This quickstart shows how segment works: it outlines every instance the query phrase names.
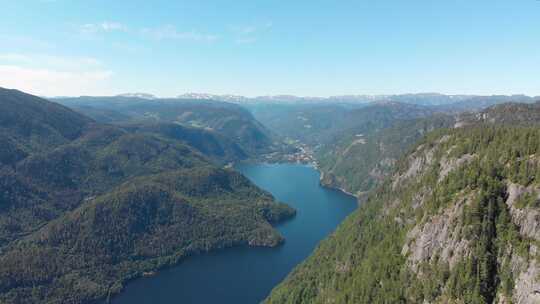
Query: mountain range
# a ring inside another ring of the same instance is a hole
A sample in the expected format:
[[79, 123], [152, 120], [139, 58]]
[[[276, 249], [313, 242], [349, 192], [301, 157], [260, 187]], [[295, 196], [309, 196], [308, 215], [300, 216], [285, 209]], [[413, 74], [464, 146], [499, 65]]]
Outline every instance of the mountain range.
[[429, 106], [449, 106], [451, 105], [463, 107], [477, 103], [483, 106], [487, 106], [499, 103], [514, 101], [515, 102], [532, 102], [540, 98], [523, 95], [450, 95], [435, 93], [401, 94], [391, 95], [345, 95], [325, 97], [317, 97], [286, 95], [272, 95], [266, 96], [248, 97], [237, 95], [220, 95], [201, 93], [187, 93], [178, 96], [179, 99], [200, 100], [216, 100], [242, 104], [265, 103], [291, 104], [300, 103], [306, 103], [310, 104], [317, 103], [342, 103], [361, 104], [377, 102], [385, 102], [389, 101]]

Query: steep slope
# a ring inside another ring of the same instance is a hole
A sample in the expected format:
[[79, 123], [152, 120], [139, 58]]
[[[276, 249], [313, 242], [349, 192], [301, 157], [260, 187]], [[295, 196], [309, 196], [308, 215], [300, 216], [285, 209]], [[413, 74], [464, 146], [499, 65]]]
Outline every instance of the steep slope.
[[[519, 103], [506, 103], [489, 107], [479, 112], [467, 112], [456, 115], [444, 114], [435, 114], [426, 118], [422, 118], [411, 120], [399, 120], [391, 127], [379, 129], [366, 129], [365, 133], [352, 132], [348, 130], [342, 132], [340, 138], [320, 147], [317, 151], [316, 157], [322, 174], [321, 182], [325, 185], [341, 189], [361, 196], [381, 183], [387, 175], [393, 171], [397, 159], [428, 132], [437, 129], [458, 126], [486, 124], [527, 125], [540, 123], [540, 107], [538, 103], [527, 104]], [[507, 100], [502, 97], [498, 99], [494, 96], [495, 100]]]
[[390, 126], [397, 121], [424, 117], [434, 113], [434, 110], [423, 106], [393, 102], [382, 102], [377, 104], [361, 105], [337, 104], [319, 104], [315, 105], [307, 104], [285, 105], [263, 104], [249, 106], [255, 117], [265, 125], [283, 136], [314, 146], [333, 143], [341, 138], [343, 132], [356, 132], [360, 133]]
[[421, 138], [426, 134], [436, 129], [449, 127], [454, 125], [455, 118], [449, 115], [437, 114], [429, 117], [395, 122], [393, 126], [381, 129], [367, 129], [362, 133], [347, 131], [342, 132], [341, 138], [334, 142], [324, 145], [318, 149], [316, 155], [317, 163], [321, 172], [321, 183], [326, 186], [342, 189], [361, 197], [382, 183], [387, 176], [392, 173], [399, 158], [404, 154]]
[[[11, 161], [0, 166], [0, 303], [88, 303], [118, 292], [126, 281], [174, 263], [188, 255], [217, 248], [243, 244], [254, 246], [276, 246], [283, 238], [269, 224], [294, 215], [294, 210], [273, 200], [271, 195], [257, 188], [241, 175], [232, 170], [220, 169], [210, 159], [222, 162], [238, 148], [229, 141], [209, 132], [165, 124], [118, 126], [96, 124], [91, 120], [64, 107], [24, 93], [6, 90], [0, 105], [10, 113], [1, 113], [3, 130], [17, 146], [28, 147], [23, 154], [8, 150], [4, 155]], [[44, 129], [55, 140], [37, 141], [33, 137]], [[23, 124], [8, 123], [12, 116], [30, 122], [28, 130]]]
[[283, 136], [307, 145], [314, 151], [314, 157], [321, 172], [321, 183], [326, 186], [337, 188], [361, 196], [378, 185], [394, 169], [394, 165], [399, 157], [426, 133], [436, 128], [452, 126], [454, 121], [453, 117], [437, 113], [429, 107], [393, 102], [380, 102], [374, 104], [359, 106], [354, 106], [343, 104], [295, 105], [254, 105], [250, 107], [256, 117]]
[[481, 125], [465, 128], [433, 132], [399, 163], [396, 173], [371, 195], [368, 201], [343, 223], [331, 237], [323, 241], [311, 257], [293, 271], [286, 280], [273, 291], [265, 303], [520, 303], [539, 303], [540, 290], [538, 250], [540, 235], [538, 216], [540, 212], [540, 177], [539, 173], [540, 128]]
[[149, 100], [135, 97], [129, 97], [115, 96], [113, 97], [87, 97], [54, 99], [58, 102], [102, 122], [111, 123], [142, 122], [163, 122], [176, 123], [185, 126], [199, 128], [217, 132], [235, 142], [248, 154], [255, 155], [272, 152], [278, 148], [269, 131], [255, 119], [248, 111], [237, 105], [228, 103], [208, 100], [158, 99]]

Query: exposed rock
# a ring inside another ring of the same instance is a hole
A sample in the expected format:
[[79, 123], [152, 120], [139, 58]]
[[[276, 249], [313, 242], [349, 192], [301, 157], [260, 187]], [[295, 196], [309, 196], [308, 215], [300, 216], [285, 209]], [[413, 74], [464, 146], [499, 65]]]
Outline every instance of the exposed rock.
[[408, 166], [406, 171], [402, 174], [394, 175], [393, 180], [392, 187], [394, 190], [405, 181], [418, 175], [426, 168], [432, 164], [434, 157], [434, 152], [437, 147], [436, 146], [426, 151], [424, 148], [424, 145], [420, 145], [415, 152], [408, 157]]
[[523, 195], [529, 193], [535, 193], [538, 197], [539, 189], [529, 186], [528, 188], [518, 184], [509, 183], [507, 187], [508, 199], [507, 197], [506, 203], [510, 210], [513, 222], [519, 227], [520, 233], [523, 236], [535, 239], [540, 241], [540, 211], [535, 208], [517, 208], [515, 205], [519, 198]]
[[463, 238], [461, 234], [462, 225], [455, 225], [463, 211], [463, 207], [466, 203], [466, 197], [438, 215], [431, 217], [429, 221], [421, 226], [417, 225], [407, 234], [407, 240], [406, 244], [402, 249], [402, 255], [408, 255], [408, 265], [413, 271], [418, 272], [418, 266], [423, 262], [434, 262], [438, 259], [449, 262], [450, 270], [461, 259], [469, 255], [469, 241]]
[[439, 182], [443, 180], [450, 172], [465, 164], [469, 162], [475, 158], [475, 156], [470, 154], [465, 154], [458, 158], [459, 159], [451, 158], [446, 157], [448, 156], [444, 156], [441, 158], [440, 165]]
[[424, 187], [424, 188], [417, 192], [412, 199], [411, 204], [411, 205], [413, 209], [417, 209], [418, 207], [422, 206], [425, 200], [428, 196], [430, 193], [428, 189]]
[[513, 298], [515, 303], [526, 304], [536, 304], [540, 303], [540, 282], [538, 279], [540, 275], [540, 269], [537, 264], [535, 260], [532, 260], [528, 268], [517, 277], [514, 288], [513, 294]]

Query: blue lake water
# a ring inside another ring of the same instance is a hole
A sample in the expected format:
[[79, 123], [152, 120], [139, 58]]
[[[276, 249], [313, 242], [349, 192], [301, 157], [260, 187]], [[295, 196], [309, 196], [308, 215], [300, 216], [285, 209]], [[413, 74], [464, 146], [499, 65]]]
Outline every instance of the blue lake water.
[[113, 304], [140, 304], [144, 303], [161, 304], [177, 303], [188, 304], [209, 304], [222, 303], [247, 304], [260, 303], [276, 285], [280, 283], [292, 269], [310, 255], [318, 243], [332, 232], [343, 219], [357, 208], [356, 199], [341, 192], [319, 186], [319, 173], [309, 166], [292, 164], [249, 164], [235, 167], [260, 187], [272, 193], [277, 200], [287, 203], [298, 211], [295, 218], [276, 226], [286, 239], [284, 244], [276, 248], [255, 248], [241, 247], [225, 249], [197, 256], [189, 257], [177, 266], [161, 271], [155, 277], [139, 279], [129, 283], [121, 294], [113, 299]]

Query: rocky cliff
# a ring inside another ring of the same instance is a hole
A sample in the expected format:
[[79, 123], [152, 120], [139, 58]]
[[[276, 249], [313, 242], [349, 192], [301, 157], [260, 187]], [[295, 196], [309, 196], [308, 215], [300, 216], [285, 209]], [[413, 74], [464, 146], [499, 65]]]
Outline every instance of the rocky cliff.
[[288, 278], [273, 291], [265, 303], [540, 303], [539, 277], [540, 187], [539, 161], [540, 145], [540, 129], [527, 127], [494, 126], [482, 124], [458, 129], [436, 131], [430, 134], [396, 165], [397, 170], [382, 186], [371, 194], [367, 202], [343, 223], [331, 237], [321, 243], [313, 255], [290, 274]]

